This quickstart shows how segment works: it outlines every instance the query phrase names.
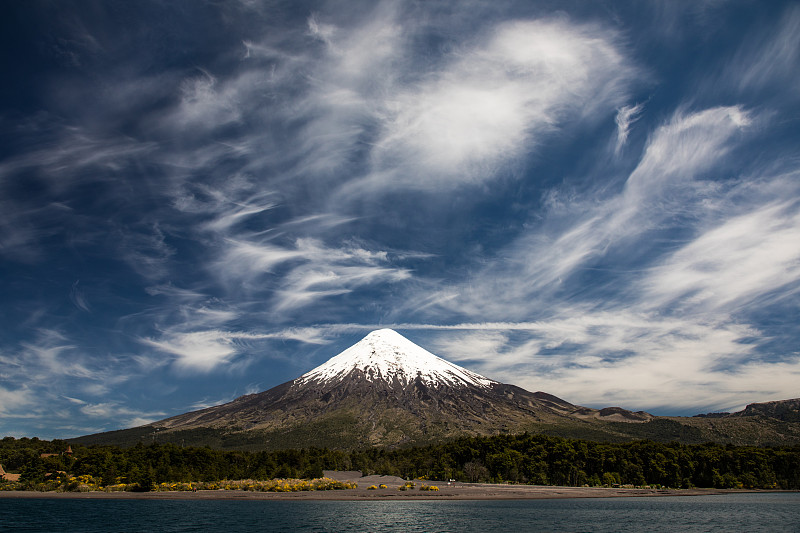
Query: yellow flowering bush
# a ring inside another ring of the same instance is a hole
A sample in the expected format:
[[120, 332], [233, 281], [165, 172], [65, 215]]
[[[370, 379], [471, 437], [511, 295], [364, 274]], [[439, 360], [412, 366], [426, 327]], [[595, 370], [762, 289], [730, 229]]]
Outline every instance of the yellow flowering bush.
[[[348, 481], [344, 482], [325, 477], [308, 480], [290, 479], [254, 480], [250, 479], [240, 480], [225, 480], [209, 482], [163, 482], [153, 485], [153, 490], [161, 492], [180, 491], [212, 490], [276, 492], [288, 492], [354, 489], [358, 487], [357, 483]], [[101, 478], [89, 475], [71, 476], [65, 474], [37, 485], [33, 490], [48, 491], [83, 492], [95, 491], [114, 492], [138, 491], [140, 486], [136, 483], [126, 483], [125, 477], [117, 477], [114, 482], [104, 486]], [[0, 484], [0, 491], [7, 490], [19, 490], [21, 483], [2, 480]], [[385, 489], [385, 484], [380, 486]]]
[[262, 481], [249, 479], [245, 480], [223, 480], [218, 482], [180, 483], [162, 483], [157, 490], [235, 490], [269, 492], [289, 492], [331, 490], [356, 489], [358, 484], [350, 482], [343, 482], [324, 477], [310, 480], [292, 479], [277, 479]]
[[408, 481], [403, 485], [399, 487], [398, 486], [398, 490], [405, 491], [412, 489], [416, 486], [414, 482], [410, 481]]
[[16, 481], [10, 481], [2, 480], [4, 481], [0, 481], [0, 491], [11, 491], [18, 490], [18, 488], [20, 484]]
[[64, 490], [72, 492], [85, 492], [101, 490], [102, 486], [101, 484], [102, 480], [87, 474], [77, 476], [71, 476], [66, 479]]
[[160, 483], [155, 490], [160, 491], [192, 491], [193, 487], [191, 483], [180, 482], [176, 483]]

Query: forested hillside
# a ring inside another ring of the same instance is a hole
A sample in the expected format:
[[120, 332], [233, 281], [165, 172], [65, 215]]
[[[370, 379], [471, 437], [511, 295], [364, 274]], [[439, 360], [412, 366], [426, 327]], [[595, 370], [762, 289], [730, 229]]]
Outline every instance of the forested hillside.
[[359, 470], [366, 474], [398, 475], [404, 478], [451, 479], [467, 482], [508, 482], [580, 486], [624, 484], [673, 487], [760, 488], [800, 489], [800, 446], [763, 448], [726, 446], [717, 444], [690, 445], [644, 441], [629, 443], [601, 443], [538, 435], [523, 434], [515, 436], [464, 438], [440, 445], [392, 450], [374, 448], [360, 451], [341, 451], [315, 448], [254, 452], [216, 450], [209, 448], [184, 448], [171, 444], [138, 445], [130, 448], [73, 445], [71, 454], [63, 453], [68, 448], [65, 442], [7, 438], [0, 441], [0, 462], [7, 472], [21, 473], [20, 483], [5, 483], [3, 488], [47, 488], [46, 480], [56, 477], [90, 475], [99, 486], [120, 483], [138, 484], [145, 491], [156, 483], [171, 482], [211, 481], [229, 479], [318, 478], [326, 470]]

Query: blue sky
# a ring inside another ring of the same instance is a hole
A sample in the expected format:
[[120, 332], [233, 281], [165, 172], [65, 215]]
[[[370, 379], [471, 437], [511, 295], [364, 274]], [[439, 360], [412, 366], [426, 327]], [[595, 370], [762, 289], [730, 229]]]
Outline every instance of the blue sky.
[[66, 437], [137, 425], [273, 387], [301, 375], [379, 327], [391, 327], [434, 353], [493, 379], [551, 393], [574, 403], [687, 415], [800, 396], [800, 4], [756, 1], [456, 2], [105, 1], [5, 2], [0, 7], [3, 82], [0, 105], [0, 435]]

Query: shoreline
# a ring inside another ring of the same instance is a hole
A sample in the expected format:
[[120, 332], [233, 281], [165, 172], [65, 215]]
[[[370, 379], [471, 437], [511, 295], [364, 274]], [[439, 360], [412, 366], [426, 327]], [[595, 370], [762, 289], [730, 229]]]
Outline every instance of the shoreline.
[[395, 488], [379, 489], [372, 490], [365, 488], [319, 491], [281, 492], [258, 492], [238, 490], [200, 490], [196, 492], [182, 491], [128, 492], [48, 492], [26, 491], [0, 491], [0, 499], [98, 499], [121, 500], [127, 499], [148, 500], [231, 500], [254, 501], [409, 501], [502, 500], [593, 498], [669, 497], [676, 496], [698, 496], [739, 493], [772, 493], [797, 491], [730, 489], [647, 489], [592, 487], [563, 487], [559, 486], [459, 484], [442, 484], [438, 492], [432, 492], [415, 490], [399, 491]]

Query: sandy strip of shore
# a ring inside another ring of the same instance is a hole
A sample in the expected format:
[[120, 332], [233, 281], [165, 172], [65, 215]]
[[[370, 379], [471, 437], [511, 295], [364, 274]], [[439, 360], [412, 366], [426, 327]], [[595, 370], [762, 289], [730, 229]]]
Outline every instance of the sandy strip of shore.
[[587, 498], [691, 496], [757, 491], [714, 489], [640, 489], [618, 488], [503, 485], [447, 483], [437, 485], [441, 489], [437, 492], [422, 491], [415, 489], [400, 491], [394, 488], [368, 490], [365, 486], [355, 489], [282, 493], [229, 490], [205, 490], [194, 492], [148, 492], [144, 493], [122, 492], [56, 492], [6, 491], [0, 492], [0, 498], [108, 499], [189, 500], [272, 500], [289, 501], [293, 500], [346, 501], [392, 500], [403, 501], [432, 500], [509, 500], [532, 499]]

